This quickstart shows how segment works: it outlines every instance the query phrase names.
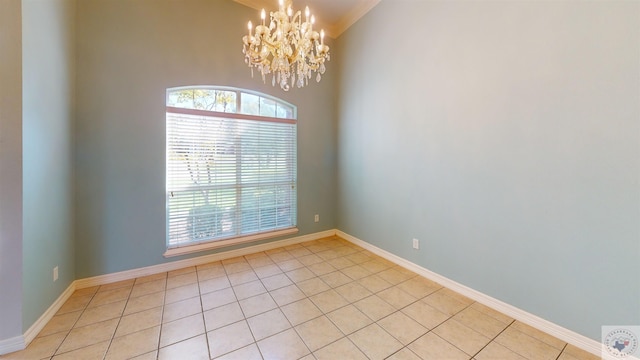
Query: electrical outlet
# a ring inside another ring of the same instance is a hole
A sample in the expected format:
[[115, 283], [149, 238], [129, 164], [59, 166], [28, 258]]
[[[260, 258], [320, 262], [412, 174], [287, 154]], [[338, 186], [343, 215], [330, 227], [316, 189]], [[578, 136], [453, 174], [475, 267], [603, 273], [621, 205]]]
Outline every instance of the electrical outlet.
[[413, 249], [419, 249], [419, 240], [414, 238], [413, 241]]
[[57, 281], [58, 277], [58, 266], [57, 266], [53, 268], [53, 280], [54, 282]]
[[318, 223], [320, 221], [319, 214], [316, 214], [314, 217], [314, 222]]

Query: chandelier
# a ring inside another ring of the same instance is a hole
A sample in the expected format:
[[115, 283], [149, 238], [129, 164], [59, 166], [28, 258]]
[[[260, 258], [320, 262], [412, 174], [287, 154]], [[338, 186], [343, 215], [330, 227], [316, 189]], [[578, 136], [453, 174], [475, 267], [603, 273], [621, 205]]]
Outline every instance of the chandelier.
[[325, 71], [324, 60], [330, 60], [329, 47], [324, 44], [324, 29], [319, 33], [313, 29], [315, 19], [306, 6], [303, 22], [301, 11], [293, 12], [291, 5], [291, 0], [287, 0], [286, 7], [283, 0], [279, 0], [279, 11], [270, 12], [269, 26], [265, 25], [266, 15], [264, 8], [261, 13], [261, 25], [256, 26], [254, 31], [250, 20], [248, 24], [249, 34], [243, 37], [243, 52], [245, 56], [245, 61], [251, 69], [252, 78], [255, 67], [261, 73], [263, 82], [266, 82], [266, 75], [272, 73], [272, 86], [278, 83], [283, 90], [287, 91], [294, 85], [300, 88], [307, 85], [312, 76], [312, 72], [316, 74], [316, 81], [319, 82]]

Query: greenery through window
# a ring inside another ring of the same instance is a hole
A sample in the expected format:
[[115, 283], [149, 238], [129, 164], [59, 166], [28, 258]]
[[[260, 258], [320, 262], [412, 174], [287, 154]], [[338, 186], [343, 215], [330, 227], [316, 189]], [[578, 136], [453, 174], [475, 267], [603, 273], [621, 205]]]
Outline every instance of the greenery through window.
[[167, 247], [173, 248], [205, 242], [225, 240], [295, 228], [296, 224], [297, 201], [296, 146], [296, 108], [283, 101], [263, 94], [230, 88], [211, 87], [168, 88], [166, 117], [167, 133], [166, 161]]

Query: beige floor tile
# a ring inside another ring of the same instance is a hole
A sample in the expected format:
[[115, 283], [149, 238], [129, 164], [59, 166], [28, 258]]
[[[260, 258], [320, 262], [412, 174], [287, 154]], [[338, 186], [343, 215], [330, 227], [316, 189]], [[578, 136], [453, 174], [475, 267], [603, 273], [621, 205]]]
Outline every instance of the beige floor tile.
[[319, 309], [325, 313], [328, 313], [334, 310], [349, 304], [345, 299], [334, 290], [333, 289], [315, 295], [308, 298], [319, 308]]
[[549, 345], [557, 349], [562, 350], [567, 344], [563, 341], [557, 338], [543, 332], [519, 321], [515, 321], [510, 327], [520, 331], [532, 337], [544, 342]]
[[250, 345], [239, 349], [227, 354], [220, 357], [214, 358], [217, 360], [263, 360], [262, 356], [256, 344], [252, 344]]
[[247, 263], [247, 261], [245, 257], [243, 256], [237, 256], [235, 257], [229, 258], [221, 260], [221, 264], [223, 265], [227, 265], [237, 263]]
[[371, 272], [371, 273], [375, 273], [383, 271], [393, 266], [391, 264], [374, 259], [361, 263], [360, 265]]
[[477, 354], [474, 358], [478, 360], [493, 360], [497, 359], [504, 360], [527, 360], [527, 359], [510, 350], [499, 344], [495, 342], [491, 342]]
[[311, 254], [304, 256], [298, 258], [298, 260], [306, 266], [308, 266], [319, 263], [324, 261], [323, 259], [316, 255], [312, 253]]
[[77, 311], [59, 315], [53, 316], [49, 322], [45, 326], [37, 336], [45, 336], [60, 332], [68, 332], [74, 325], [81, 315], [83, 311]]
[[95, 295], [95, 293], [99, 290], [100, 286], [94, 286], [92, 287], [78, 289], [71, 295], [74, 296], [78, 296]]
[[251, 330], [254, 337], [257, 341], [288, 329], [292, 327], [288, 320], [280, 309], [274, 309], [247, 319], [247, 322]]
[[284, 273], [280, 273], [275, 275], [263, 278], [261, 280], [266, 289], [270, 291], [281, 288], [287, 286], [294, 284]]
[[123, 316], [120, 320], [114, 337], [119, 337], [145, 329], [157, 326], [161, 324], [163, 311], [162, 307], [158, 307], [129, 315]]
[[331, 248], [328, 249], [323, 251], [320, 251], [315, 254], [324, 260], [325, 260], [325, 262], [332, 259], [340, 257], [340, 254], [333, 249]]
[[558, 360], [572, 360], [576, 359], [585, 360], [596, 360], [600, 359], [600, 357], [578, 348], [576, 346], [569, 344], [565, 348]]
[[334, 360], [338, 359], [361, 360], [367, 360], [367, 357], [347, 338], [343, 338], [326, 346], [318, 350], [313, 353], [316, 359], [321, 360]]
[[201, 313], [202, 309], [201, 301], [200, 297], [194, 297], [192, 298], [165, 305], [162, 317], [162, 322], [165, 323], [170, 322], [189, 316]]
[[210, 360], [206, 336], [203, 334], [196, 337], [191, 338], [160, 349], [158, 353], [158, 360], [174, 360], [178, 359], [201, 360]]
[[344, 268], [339, 271], [346, 275], [351, 279], [356, 280], [369, 276], [372, 274], [370, 271], [359, 265], [355, 265], [353, 266]]
[[388, 269], [383, 271], [376, 274], [380, 277], [393, 285], [396, 285], [401, 283], [411, 278], [411, 276], [398, 271], [394, 268], [390, 268]]
[[239, 303], [246, 318], [251, 317], [270, 310], [275, 309], [277, 305], [269, 293], [267, 293], [239, 301]]
[[80, 359], [85, 360], [103, 360], [107, 350], [110, 344], [110, 341], [104, 341], [99, 343], [85, 347], [72, 351], [62, 354], [54, 356], [52, 360], [76, 360]]
[[495, 319], [503, 323], [509, 325], [515, 320], [489, 307], [482, 304], [476, 302], [471, 305], [470, 308], [472, 308], [485, 314], [490, 316]]
[[469, 306], [451, 297], [446, 295], [440, 291], [438, 291], [422, 299], [421, 301], [431, 306], [448, 315], [453, 316], [464, 309]]
[[198, 280], [197, 273], [195, 272], [191, 272], [179, 275], [173, 276], [168, 277], [166, 287], [167, 289], [171, 289], [191, 284], [196, 283]]
[[313, 302], [306, 298], [301, 300], [300, 300], [284, 306], [281, 309], [291, 324], [295, 326], [302, 323], [320, 316], [322, 315], [322, 313]]
[[241, 300], [247, 298], [267, 292], [267, 290], [259, 279], [254, 281], [250, 282], [239, 285], [232, 287], [238, 300]]
[[164, 347], [205, 333], [204, 321], [202, 314], [197, 314], [168, 323], [162, 324], [160, 343], [160, 347]]
[[91, 308], [87, 308], [80, 317], [74, 326], [75, 328], [80, 327], [86, 326], [90, 324], [96, 323], [111, 319], [118, 318], [123, 314], [124, 308], [126, 304], [126, 300], [125, 300], [96, 307]]
[[127, 288], [131, 289], [135, 283], [135, 279], [127, 279], [129, 280], [124, 280], [107, 284], [99, 286], [98, 293], [100, 292], [117, 289], [122, 288]]
[[240, 321], [238, 322], [213, 331], [209, 332], [207, 337], [209, 345], [210, 357], [214, 358], [231, 352], [244, 347], [255, 342], [248, 325], [246, 321]]
[[271, 258], [268, 255], [264, 254], [261, 256], [252, 258], [248, 258], [247, 261], [254, 270], [257, 268], [269, 265], [271, 265], [275, 264]]
[[320, 276], [333, 272], [337, 271], [338, 270], [327, 262], [320, 262], [322, 263], [318, 263], [308, 266], [308, 269], [312, 271], [316, 276]]
[[307, 296], [312, 296], [330, 289], [329, 285], [326, 284], [323, 280], [318, 277], [315, 277], [301, 282], [300, 281], [297, 285], [303, 293]]
[[491, 341], [491, 339], [486, 337], [475, 331], [463, 325], [454, 319], [450, 319], [437, 327], [432, 331], [437, 335], [463, 351], [469, 355], [472, 356], [479, 352], [479, 351]]
[[303, 299], [307, 296], [295, 285], [290, 285], [285, 287], [271, 291], [270, 293], [272, 297], [279, 306], [283, 306], [290, 303]]
[[85, 309], [93, 297], [95, 295], [76, 295], [77, 292], [68, 299], [58, 311], [55, 315], [60, 315], [72, 312], [80, 311]]
[[159, 280], [166, 280], [167, 276], [167, 272], [162, 272], [164, 273], [159, 273], [141, 277], [136, 278], [133, 286], [138, 285], [147, 282]]
[[204, 264], [198, 265], [196, 267], [196, 271], [213, 268], [223, 268], [222, 261], [213, 261]]
[[131, 360], [156, 360], [157, 358], [158, 352], [159, 351], [156, 350], [131, 358]]
[[386, 331], [376, 324], [372, 324], [350, 335], [349, 338], [365, 355], [371, 359], [384, 359], [402, 348], [403, 346], [400, 342], [387, 333]]
[[228, 325], [244, 319], [244, 315], [237, 301], [229, 304], [225, 305], [206, 311], [204, 314], [206, 330], [211, 331]]
[[167, 273], [167, 277], [169, 278], [185, 274], [186, 274], [197, 271], [196, 270], [196, 269], [193, 265], [192, 267], [188, 267], [170, 271]]
[[295, 283], [310, 279], [316, 276], [312, 271], [305, 267], [306, 268], [302, 268], [286, 272], [286, 275]]
[[252, 270], [252, 269], [249, 263], [245, 261], [246, 262], [240, 262], [228, 264], [223, 264], [226, 272], [227, 272], [227, 275], [244, 272]]
[[284, 261], [277, 263], [277, 264], [280, 268], [283, 271], [289, 271], [304, 267], [305, 265], [296, 259], [292, 259]]
[[379, 320], [389, 315], [396, 311], [393, 307], [376, 295], [372, 295], [353, 304], [357, 307], [357, 308], [370, 318], [375, 321]]
[[200, 294], [204, 294], [220, 290], [231, 287], [231, 284], [226, 275], [225, 276], [207, 279], [199, 282]]
[[534, 338], [511, 327], [509, 327], [499, 335], [495, 340], [499, 344], [517, 353], [522, 356], [531, 360], [539, 360], [556, 359], [561, 351], [542, 341]]
[[416, 277], [400, 283], [397, 287], [419, 299], [424, 297], [442, 288], [440, 284], [424, 278], [422, 277]]
[[71, 330], [58, 349], [57, 354], [61, 354], [67, 352], [108, 340], [112, 338], [120, 319], [113, 319], [102, 322], [93, 324], [83, 327], [75, 328]]
[[419, 301], [408, 306], [401, 310], [405, 314], [416, 321], [420, 324], [428, 329], [432, 329], [445, 321], [449, 318], [449, 315], [445, 314], [421, 301]]
[[374, 274], [360, 279], [357, 282], [370, 291], [374, 293], [380, 292], [393, 286], [393, 285], [380, 277]]
[[152, 328], [147, 329], [116, 338], [114, 338], [107, 352], [105, 360], [128, 359], [154, 350], [158, 348], [160, 329], [160, 325]]
[[508, 325], [501, 322], [490, 316], [478, 311], [471, 307], [469, 307], [458, 313], [453, 318], [468, 327], [487, 337], [493, 338], [506, 328]]
[[326, 316], [322, 316], [294, 327], [298, 334], [312, 352], [317, 350], [345, 336]]
[[223, 266], [221, 265], [219, 266], [200, 269], [197, 269], [197, 273], [198, 281], [200, 282], [221, 277], [226, 277], [226, 271], [225, 271]]
[[327, 264], [328, 263], [338, 270], [356, 265], [354, 262], [345, 257], [340, 257], [338, 258], [332, 259], [327, 261]]
[[262, 279], [283, 273], [281, 269], [276, 265], [275, 264], [271, 264], [256, 268], [254, 268], [254, 271], [258, 277], [258, 278]]
[[295, 257], [298, 258], [314, 254], [307, 249], [303, 247], [299, 247], [301, 248], [292, 249], [288, 249], [289, 253]]
[[353, 281], [353, 280], [341, 272], [339, 271], [338, 271], [330, 273], [319, 277], [328, 285], [332, 288], [336, 288], [343, 285]]
[[425, 360], [468, 360], [470, 357], [462, 351], [436, 335], [435, 333], [430, 332], [408, 345], [408, 348], [422, 359]]
[[371, 257], [367, 255], [367, 254], [363, 252], [358, 252], [360, 253], [355, 253], [347, 256], [345, 257], [357, 264], [360, 264], [371, 260]]
[[128, 301], [124, 311], [124, 315], [127, 315], [143, 311], [160, 306], [164, 304], [165, 292], [157, 292], [150, 294], [134, 298], [130, 298]]
[[64, 333], [56, 333], [54, 334], [34, 339], [25, 350], [15, 352], [0, 356], [1, 359], [6, 360], [12, 360], [39, 359], [50, 358], [56, 351], [65, 338], [66, 334]]
[[406, 347], [402, 349], [395, 353], [387, 359], [390, 360], [422, 360], [417, 355], [407, 348]]
[[377, 323], [390, 334], [400, 341], [403, 345], [407, 345], [428, 332], [429, 330], [407, 316], [401, 312], [396, 312], [378, 321]]
[[269, 254], [270, 257], [276, 264], [290, 260], [295, 259], [295, 257], [287, 251], [285, 250], [277, 253], [273, 253]]
[[165, 292], [164, 301], [165, 304], [170, 304], [182, 300], [189, 299], [196, 296], [200, 295], [200, 291], [198, 287], [198, 283], [194, 283], [189, 285], [181, 286], [176, 288], [170, 289]]
[[201, 296], [202, 307], [204, 311], [206, 311], [214, 308], [232, 303], [237, 301], [235, 294], [231, 288], [227, 288], [220, 290], [205, 294]]
[[310, 351], [295, 331], [293, 328], [262, 340], [257, 343], [264, 360], [298, 359], [310, 353]]
[[247, 271], [239, 272], [230, 274], [229, 273], [228, 278], [232, 286], [234, 286], [238, 285], [257, 280], [259, 279], [253, 270], [249, 270]]
[[332, 322], [345, 334], [348, 335], [369, 325], [373, 322], [372, 320], [354, 306], [352, 305], [348, 305], [332, 312], [327, 315]]
[[356, 282], [351, 282], [346, 284], [339, 287], [335, 288], [336, 293], [337, 292], [348, 301], [352, 303], [362, 299], [369, 296], [374, 294], [361, 285]]
[[157, 279], [159, 280], [147, 281], [149, 282], [136, 283], [133, 287], [130, 296], [132, 298], [153, 293], [165, 290], [167, 279]]
[[399, 309], [403, 308], [416, 301], [418, 299], [400, 289], [396, 286], [395, 286], [379, 292], [378, 291], [377, 295], [395, 308]]

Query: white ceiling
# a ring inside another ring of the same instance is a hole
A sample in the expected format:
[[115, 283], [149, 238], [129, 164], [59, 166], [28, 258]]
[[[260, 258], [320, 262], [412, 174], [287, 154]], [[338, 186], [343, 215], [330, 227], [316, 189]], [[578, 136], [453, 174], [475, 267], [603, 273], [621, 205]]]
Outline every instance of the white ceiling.
[[[294, 11], [300, 10], [304, 11], [305, 6], [309, 7], [312, 13], [316, 18], [316, 26], [325, 30], [327, 35], [333, 38], [337, 37], [371, 9], [378, 4], [380, 0], [293, 0], [293, 7]], [[278, 6], [278, 0], [233, 0], [239, 3], [248, 6], [257, 10], [256, 15], [256, 20], [259, 19], [259, 11], [264, 8], [267, 12], [276, 10]]]

